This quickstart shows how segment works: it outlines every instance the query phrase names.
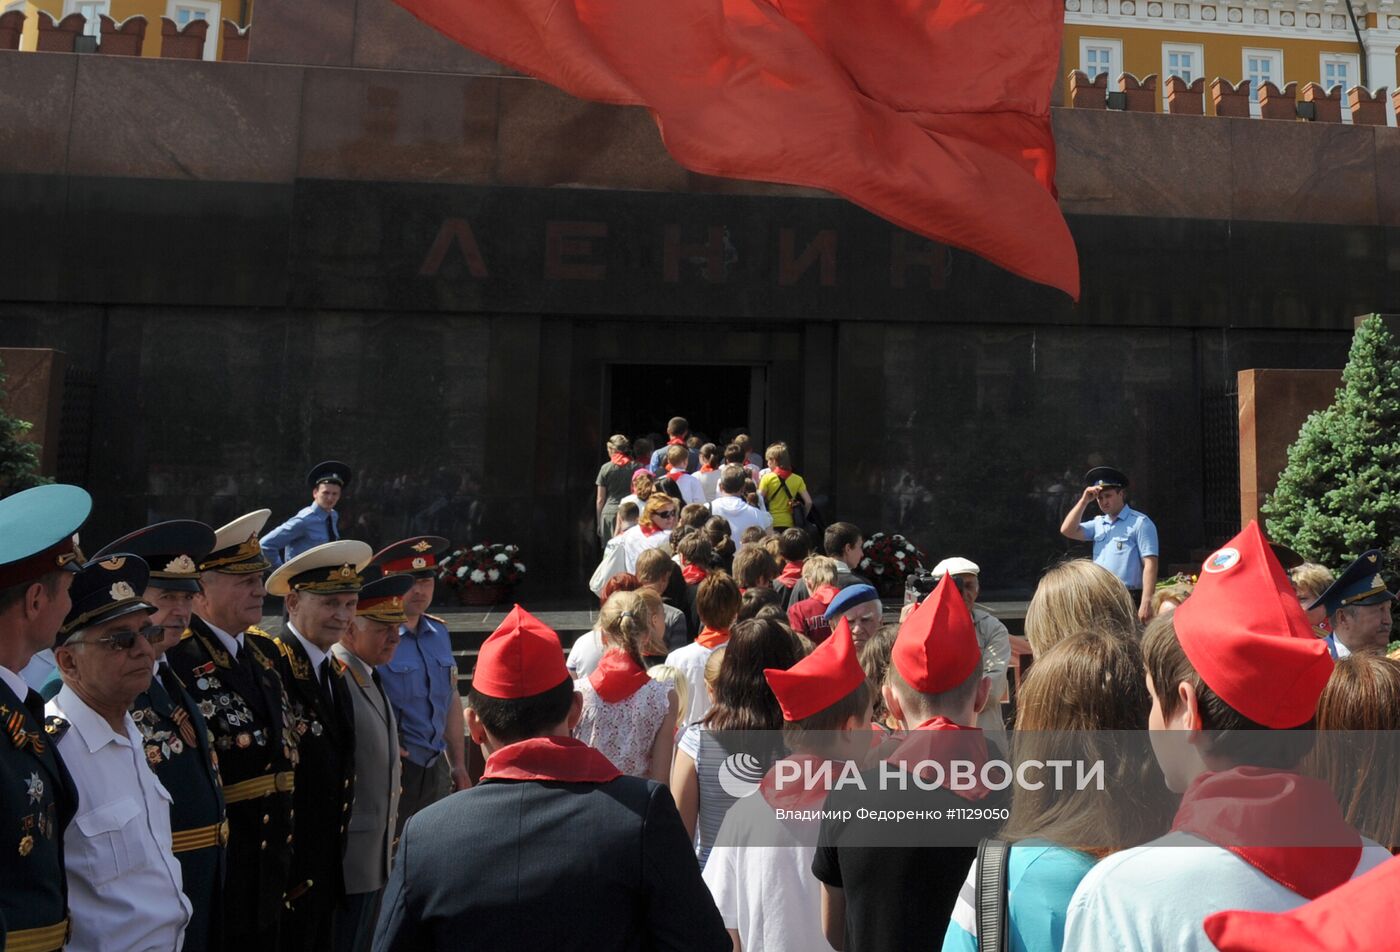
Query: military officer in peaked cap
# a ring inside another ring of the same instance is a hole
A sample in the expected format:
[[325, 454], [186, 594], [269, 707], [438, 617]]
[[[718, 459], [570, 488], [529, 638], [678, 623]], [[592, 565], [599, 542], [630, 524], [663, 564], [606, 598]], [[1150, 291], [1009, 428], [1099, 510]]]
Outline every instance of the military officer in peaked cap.
[[171, 795], [153, 773], [130, 709], [135, 698], [150, 686], [161, 628], [149, 622], [154, 608], [140, 597], [148, 582], [147, 563], [130, 553], [111, 553], [86, 563], [72, 582], [72, 606], [61, 627], [55, 652], [64, 686], [48, 704], [46, 728], [70, 770], [79, 799], [79, 809], [65, 836], [65, 855], [72, 923], [68, 949], [72, 952], [126, 952], [130, 950], [179, 949], [193, 908], [183, 891], [183, 875], [172, 846]]
[[336, 919], [336, 952], [363, 952], [368, 949], [383, 890], [388, 878], [400, 784], [399, 743], [396, 720], [376, 667], [388, 663], [401, 639], [400, 626], [405, 621], [403, 597], [415, 582], [409, 575], [391, 575], [368, 581], [360, 591], [354, 624], [331, 649], [332, 655], [344, 664], [355, 720], [355, 790], [343, 867], [347, 894]]
[[289, 949], [331, 952], [336, 911], [345, 897], [343, 861], [354, 791], [355, 715], [345, 677], [345, 662], [330, 656], [330, 650], [351, 628], [362, 583], [361, 573], [370, 562], [372, 549], [361, 541], [341, 540], [317, 546], [284, 563], [268, 578], [268, 593], [285, 598], [288, 618], [276, 637], [282, 670], [300, 737], [294, 802], [300, 816], [282, 930], [283, 944]]
[[[1093, 546], [1093, 561], [1111, 572], [1123, 582], [1137, 608], [1139, 620], [1145, 624], [1152, 616], [1152, 600], [1158, 576], [1160, 551], [1156, 526], [1148, 516], [1130, 507], [1127, 502], [1128, 477], [1122, 470], [1109, 466], [1097, 466], [1088, 471], [1084, 478], [1085, 488], [1080, 498], [1065, 517], [1060, 528], [1061, 534], [1072, 540], [1092, 542]], [[1081, 521], [1087, 506], [1092, 500], [1098, 504], [1102, 514], [1086, 521]]]
[[344, 462], [330, 459], [314, 466], [305, 478], [312, 493], [312, 501], [280, 526], [263, 536], [260, 542], [264, 556], [274, 568], [314, 547], [340, 538], [338, 525], [339, 515], [335, 510], [344, 489], [350, 484], [353, 472]]
[[193, 600], [200, 590], [200, 565], [215, 545], [215, 531], [204, 523], [189, 520], [173, 520], [149, 526], [114, 541], [94, 556], [94, 561], [123, 551], [141, 557], [151, 569], [141, 599], [155, 608], [149, 623], [162, 627], [162, 640], [153, 646], [156, 657], [155, 677], [131, 705], [131, 716], [143, 740], [146, 759], [172, 798], [170, 813], [174, 852], [181, 865], [185, 893], [193, 907], [183, 946], [184, 952], [205, 952], [223, 947], [222, 899], [228, 826], [212, 738], [202, 712], [166, 659], [165, 652], [178, 645], [190, 622]]
[[1370, 550], [1360, 556], [1307, 608], [1325, 607], [1333, 632], [1327, 639], [1333, 658], [1339, 659], [1358, 652], [1384, 652], [1391, 637], [1392, 611], [1396, 596], [1390, 592], [1382, 575], [1383, 556], [1380, 550]]
[[223, 900], [225, 948], [271, 952], [276, 949], [293, 849], [293, 792], [297, 739], [291, 708], [278, 666], [278, 649], [269, 636], [255, 626], [260, 619], [264, 594], [262, 574], [267, 567], [257, 537], [271, 512], [263, 508], [217, 529], [212, 551], [199, 562], [201, 591], [195, 597], [189, 625], [178, 645], [166, 652], [168, 661], [203, 714], [214, 740], [229, 827]]
[[376, 553], [372, 563], [386, 575], [408, 575], [414, 583], [404, 598], [405, 620], [400, 629], [403, 637], [391, 660], [379, 669], [385, 691], [393, 705], [399, 728], [402, 757], [402, 788], [395, 837], [411, 815], [455, 790], [469, 788], [465, 756], [465, 725], [457, 683], [457, 670], [446, 623], [441, 618], [425, 613], [433, 598], [438, 556], [449, 547], [446, 538], [432, 536], [418, 536], [396, 542]]
[[69, 588], [83, 561], [76, 533], [91, 511], [91, 499], [83, 489], [66, 485], [49, 485], [27, 490], [0, 500], [0, 947], [47, 952], [63, 947], [68, 930], [63, 838], [78, 806], [75, 784], [45, 732], [43, 701], [18, 675], [36, 651], [50, 647], [71, 605]]

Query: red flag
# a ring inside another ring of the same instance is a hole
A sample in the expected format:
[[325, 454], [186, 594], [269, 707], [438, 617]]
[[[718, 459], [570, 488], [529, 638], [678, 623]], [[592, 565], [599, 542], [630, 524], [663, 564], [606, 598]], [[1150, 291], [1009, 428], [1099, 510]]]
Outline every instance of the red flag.
[[1079, 296], [1077, 253], [1054, 196], [1054, 150], [1048, 102], [1058, 66], [1063, 20], [1063, 0], [667, 0], [396, 0], [425, 22], [471, 49], [585, 99], [647, 107], [655, 116], [666, 148], [681, 165], [700, 173], [821, 188], [836, 193], [905, 229], [973, 252], [1014, 273]]

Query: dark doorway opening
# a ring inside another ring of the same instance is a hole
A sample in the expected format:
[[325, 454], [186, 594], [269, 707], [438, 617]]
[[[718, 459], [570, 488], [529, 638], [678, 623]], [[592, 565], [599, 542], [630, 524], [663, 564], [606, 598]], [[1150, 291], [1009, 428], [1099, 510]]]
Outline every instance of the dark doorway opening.
[[685, 417], [693, 433], [721, 446], [728, 437], [745, 431], [761, 446], [765, 407], [766, 374], [764, 367], [749, 365], [684, 365], [614, 364], [608, 367], [602, 418], [607, 422], [605, 434], [622, 433], [634, 440], [652, 434], [664, 434], [667, 421], [674, 416]]

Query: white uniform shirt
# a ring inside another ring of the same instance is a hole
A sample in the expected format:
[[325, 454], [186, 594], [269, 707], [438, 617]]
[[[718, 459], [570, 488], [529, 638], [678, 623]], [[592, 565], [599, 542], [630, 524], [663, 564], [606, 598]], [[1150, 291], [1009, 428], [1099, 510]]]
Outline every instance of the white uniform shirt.
[[65, 832], [64, 845], [72, 933], [66, 948], [71, 952], [169, 952], [180, 949], [191, 912], [190, 901], [183, 895], [181, 869], [173, 854], [170, 815], [171, 797], [148, 765], [142, 740], [130, 715], [124, 715], [124, 733], [118, 733], [66, 685], [47, 706], [47, 714], [60, 716], [71, 724], [58, 743], [58, 750], [74, 781], [79, 800], [78, 813]]
[[667, 654], [665, 664], [677, 669], [687, 682], [688, 705], [686, 710], [678, 711], [677, 721], [678, 731], [691, 724], [698, 723], [709, 711], [712, 705], [708, 694], [704, 676], [706, 664], [715, 649], [708, 648], [696, 640]]
[[[1169, 949], [1178, 952], [1215, 952], [1215, 946], [1204, 933], [1203, 920], [1214, 912], [1236, 909], [1265, 912], [1284, 912], [1302, 905], [1307, 901], [1229, 851], [1184, 832], [1173, 832], [1143, 846], [1116, 852], [1097, 863], [1080, 882], [1069, 904], [1064, 935], [1064, 950], [1114, 950], [1118, 952], [1152, 952]], [[1388, 851], [1363, 836], [1363, 849], [1353, 879], [1390, 858]]]
[[728, 521], [733, 539], [737, 543], [745, 530], [751, 526], [755, 526], [766, 533], [773, 525], [772, 517], [767, 512], [751, 506], [743, 498], [721, 494], [718, 498], [711, 502], [709, 507], [712, 514], [724, 517]]

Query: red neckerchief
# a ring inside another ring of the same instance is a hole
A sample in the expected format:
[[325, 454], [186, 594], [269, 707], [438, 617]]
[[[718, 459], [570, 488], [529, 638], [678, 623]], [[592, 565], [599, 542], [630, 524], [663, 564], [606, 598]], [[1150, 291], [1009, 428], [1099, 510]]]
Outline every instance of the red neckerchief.
[[831, 585], [824, 585], [820, 587], [810, 596], [824, 606], [828, 606], [840, 590], [837, 586]]
[[[944, 767], [945, 789], [969, 801], [980, 801], [991, 791], [980, 783], [981, 766], [989, 759], [985, 736], [979, 728], [960, 725], [942, 716], [938, 716], [915, 727], [886, 760], [892, 764], [903, 764], [907, 770], [922, 761], [935, 761]], [[955, 761], [972, 761], [976, 783], [970, 790], [952, 790], [950, 762]]]
[[682, 574], [684, 581], [688, 584], [697, 584], [705, 579], [709, 572], [702, 566], [690, 564], [686, 564], [682, 569]]
[[[775, 809], [807, 809], [823, 802], [830, 791], [826, 784], [816, 781], [829, 778], [833, 782], [840, 777], [843, 761], [834, 762], [830, 774], [820, 772], [821, 765], [826, 763], [826, 759], [809, 754], [795, 754], [782, 758], [785, 762], [801, 764], [804, 771], [796, 780], [785, 782], [780, 789], [777, 784], [777, 764], [760, 781], [758, 789], [766, 802]], [[809, 776], [813, 779], [812, 787], [808, 787], [806, 781]]]
[[672, 468], [670, 464], [667, 464], [668, 471], [666, 477], [677, 483], [682, 476], [686, 475], [686, 471], [684, 469], [676, 468]]
[[617, 703], [633, 695], [650, 681], [649, 676], [627, 652], [614, 648], [605, 652], [598, 665], [589, 677], [589, 682], [602, 700], [608, 703]]
[[1171, 830], [1188, 833], [1226, 849], [1280, 884], [1311, 901], [1350, 879], [1360, 861], [1362, 846], [1359, 834], [1345, 822], [1333, 791], [1325, 782], [1296, 774], [1252, 766], [1244, 766], [1199, 776], [1184, 793]]
[[621, 772], [599, 751], [573, 738], [551, 736], [530, 738], [499, 749], [487, 758], [481, 781], [500, 780], [554, 781], [570, 783], [606, 783], [621, 776]]
[[779, 477], [780, 480], [786, 480], [793, 475], [793, 471], [789, 469], [785, 469], [777, 466], [770, 467], [770, 471]]
[[639, 523], [638, 527], [640, 528], [641, 532], [644, 536], [651, 536], [663, 530], [659, 527], [655, 526], [646, 526]]
[[685, 445], [685, 437], [672, 437], [667, 440], [667, 446], [676, 445]]
[[633, 461], [631, 457], [621, 453], [615, 452], [610, 454], [610, 458], [611, 462], [620, 467], [626, 467], [632, 464]]
[[699, 469], [699, 473], [705, 473], [714, 472], [716, 469], [716, 467], [706, 464], [702, 464]]
[[707, 627], [703, 627], [696, 639], [696, 642], [707, 648], [712, 649], [716, 648], [725, 644], [729, 638], [729, 634], [728, 630], [714, 630]]
[[786, 588], [792, 589], [800, 579], [804, 562], [796, 561], [798, 562], [789, 562], [785, 564], [776, 582]]

